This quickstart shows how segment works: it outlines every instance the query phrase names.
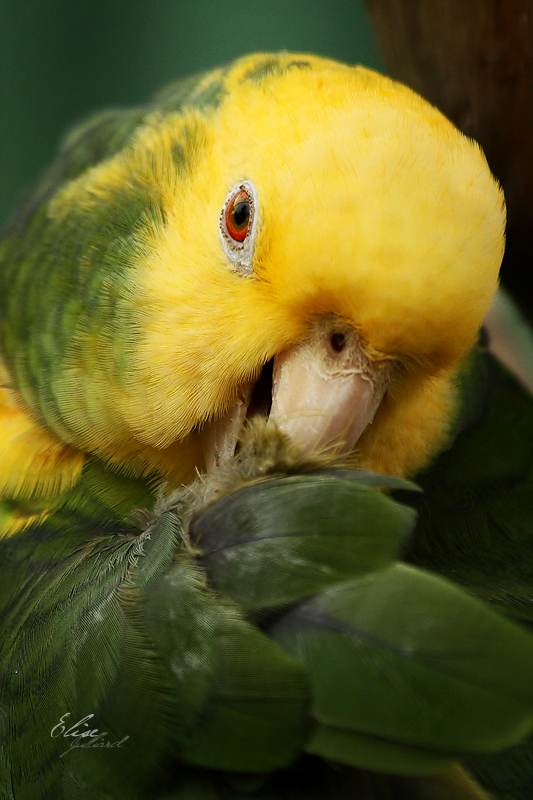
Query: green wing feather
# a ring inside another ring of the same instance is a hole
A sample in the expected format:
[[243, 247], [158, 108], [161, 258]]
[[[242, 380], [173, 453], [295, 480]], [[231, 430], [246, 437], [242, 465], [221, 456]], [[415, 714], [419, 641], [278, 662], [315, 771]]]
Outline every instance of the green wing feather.
[[[426, 471], [416, 477], [424, 493], [403, 497], [419, 511], [417, 527], [405, 555], [407, 559], [456, 581], [503, 613], [529, 626], [533, 620], [533, 399], [530, 394], [502, 364], [481, 346], [474, 354], [468, 381], [465, 375], [462, 429], [451, 447]], [[525, 800], [530, 797], [533, 784], [533, 736], [526, 742], [499, 755], [471, 760], [469, 764], [489, 790], [505, 800]]]
[[238, 602], [241, 607], [253, 611], [282, 607], [368, 571], [388, 566], [397, 556], [406, 532], [412, 528], [415, 519], [411, 509], [392, 503], [384, 494], [368, 491], [368, 484], [373, 482], [407, 487], [409, 482], [375, 476], [358, 476], [358, 482], [347, 480], [348, 471], [335, 476], [321, 475], [284, 478], [249, 487], [216, 503], [193, 526], [192, 532], [202, 550], [202, 561], [216, 590]]
[[[3, 743], [0, 785], [5, 798], [62, 798], [230, 797], [287, 798], [352, 797], [358, 786], [376, 800], [414, 796], [459, 798], [456, 776], [433, 793], [425, 773], [442, 770], [467, 753], [492, 751], [515, 742], [533, 726], [533, 697], [527, 664], [533, 657], [533, 637], [457, 587], [434, 575], [394, 563], [414, 522], [413, 512], [376, 489], [381, 484], [411, 489], [407, 482], [335, 470], [259, 481], [217, 501], [188, 528], [179, 501], [159, 504], [157, 513], [137, 515], [144, 527], [99, 525], [66, 508], [38, 527], [1, 542], [3, 639], [1, 653], [3, 719], [11, 719]], [[64, 737], [62, 724], [73, 721], [83, 731], [92, 726], [116, 748], [77, 747], [86, 740]], [[306, 751], [338, 763], [336, 767], [300, 753]], [[392, 777], [391, 771], [417, 777]]]
[[484, 381], [478, 387], [479, 399], [470, 399], [470, 407], [476, 407], [475, 415], [459, 434], [451, 448], [442, 454], [435, 464], [416, 478], [424, 492], [406, 499], [419, 511], [419, 521], [406, 556], [408, 560], [450, 577], [514, 618], [526, 622], [533, 621], [532, 589], [533, 572], [533, 399], [502, 366], [486, 352], [478, 352]]

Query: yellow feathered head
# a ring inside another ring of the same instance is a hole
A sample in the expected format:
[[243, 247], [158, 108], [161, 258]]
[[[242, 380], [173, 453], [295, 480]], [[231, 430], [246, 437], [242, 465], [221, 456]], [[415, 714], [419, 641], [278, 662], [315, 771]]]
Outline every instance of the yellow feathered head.
[[168, 88], [148, 107], [112, 123], [106, 115], [67, 142], [67, 154], [96, 131], [109, 127], [107, 155], [62, 182], [24, 224], [47, 240], [46, 256], [30, 268], [18, 249], [12, 275], [44, 270], [42, 299], [33, 294], [36, 323], [55, 355], [54, 370], [44, 373], [45, 355], [27, 356], [4, 334], [8, 368], [30, 407], [63, 441], [132, 471], [155, 471], [177, 483], [233, 454], [244, 421], [257, 413], [266, 414], [307, 450], [330, 446], [352, 454], [353, 463], [383, 472], [411, 475], [444, 443], [455, 408], [455, 376], [477, 334], [496, 287], [504, 243], [504, 200], [479, 147], [456, 130], [444, 116], [409, 89], [371, 71], [307, 55], [250, 56], [204, 76]]

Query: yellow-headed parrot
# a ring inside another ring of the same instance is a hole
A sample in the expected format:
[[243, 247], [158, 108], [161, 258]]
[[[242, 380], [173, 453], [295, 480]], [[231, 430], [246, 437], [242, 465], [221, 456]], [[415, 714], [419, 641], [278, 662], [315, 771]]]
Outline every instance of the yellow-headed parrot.
[[479, 147], [413, 91], [374, 72], [306, 54], [255, 54], [169, 86], [142, 107], [102, 111], [66, 135], [56, 158], [6, 229], [0, 248], [0, 793], [3, 800], [238, 800], [411, 800], [526, 800], [533, 789], [533, 721], [533, 517], [533, 400], [489, 352], [481, 326], [497, 287], [504, 246], [505, 201]]

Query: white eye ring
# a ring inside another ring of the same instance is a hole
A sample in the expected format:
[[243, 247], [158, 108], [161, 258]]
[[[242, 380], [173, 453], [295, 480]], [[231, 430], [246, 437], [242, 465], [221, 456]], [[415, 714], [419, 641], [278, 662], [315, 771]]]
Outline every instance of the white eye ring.
[[[243, 179], [232, 188], [226, 198], [219, 219], [219, 228], [222, 246], [226, 255], [233, 266], [244, 275], [249, 275], [253, 273], [253, 257], [258, 225], [258, 195], [255, 185], [247, 179]], [[249, 210], [249, 218], [242, 241], [236, 240], [228, 228], [228, 211], [232, 203], [238, 195], [244, 193], [248, 196]]]

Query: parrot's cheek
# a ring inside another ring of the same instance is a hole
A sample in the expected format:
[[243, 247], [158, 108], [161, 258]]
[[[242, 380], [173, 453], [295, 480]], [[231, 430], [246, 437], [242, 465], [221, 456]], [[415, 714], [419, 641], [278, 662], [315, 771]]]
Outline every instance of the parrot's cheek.
[[238, 440], [245, 420], [261, 414], [299, 445], [303, 455], [320, 450], [342, 454], [350, 452], [367, 426], [373, 421], [391, 378], [394, 366], [390, 360], [373, 361], [367, 356], [360, 340], [352, 328], [342, 324], [334, 317], [315, 323], [306, 340], [276, 355], [264, 368], [259, 382], [241, 385], [237, 401], [223, 417], [213, 422], [205, 432], [203, 438], [207, 469], [211, 470], [224, 465], [235, 453]]

